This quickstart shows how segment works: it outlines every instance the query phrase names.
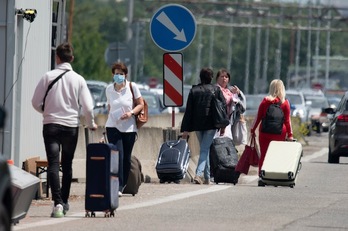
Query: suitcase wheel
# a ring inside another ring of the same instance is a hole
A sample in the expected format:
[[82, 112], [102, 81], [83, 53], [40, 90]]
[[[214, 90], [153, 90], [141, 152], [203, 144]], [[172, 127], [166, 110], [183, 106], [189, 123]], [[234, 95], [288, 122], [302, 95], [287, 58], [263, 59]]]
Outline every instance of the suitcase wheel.
[[95, 212], [91, 211], [93, 212], [86, 211], [85, 216], [86, 217], [95, 217]]
[[116, 210], [113, 210], [109, 211], [105, 211], [104, 216], [105, 217], [115, 217], [115, 212], [114, 211]]
[[93, 212], [86, 211], [85, 216], [86, 217], [95, 217], [95, 212], [91, 211]]

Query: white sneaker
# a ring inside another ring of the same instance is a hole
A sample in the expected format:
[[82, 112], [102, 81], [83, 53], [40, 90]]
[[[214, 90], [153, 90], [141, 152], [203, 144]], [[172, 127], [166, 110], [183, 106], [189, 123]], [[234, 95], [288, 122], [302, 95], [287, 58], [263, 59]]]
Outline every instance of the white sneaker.
[[123, 195], [121, 191], [119, 191], [118, 194], [119, 197], [123, 197], [121, 196]]
[[57, 204], [57, 205], [53, 207], [53, 210], [51, 214], [51, 217], [57, 218], [61, 218], [64, 217], [63, 206], [61, 204]]

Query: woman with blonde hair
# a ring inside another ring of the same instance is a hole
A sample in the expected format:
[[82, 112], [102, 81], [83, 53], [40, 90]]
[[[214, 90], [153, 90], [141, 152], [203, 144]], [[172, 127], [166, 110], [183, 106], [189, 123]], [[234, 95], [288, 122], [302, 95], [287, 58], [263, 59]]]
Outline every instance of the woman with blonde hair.
[[[251, 129], [251, 136], [255, 135], [255, 130], [259, 125], [259, 140], [260, 150], [259, 171], [259, 175], [269, 145], [271, 141], [278, 141], [293, 140], [293, 136], [291, 123], [290, 112], [290, 106], [289, 101], [285, 99], [286, 94], [284, 85], [282, 80], [278, 79], [274, 79], [270, 84], [269, 89], [269, 94], [262, 101], [259, 106], [257, 116]], [[267, 125], [268, 128], [265, 127], [269, 119], [270, 118], [266, 116], [268, 109], [272, 104], [279, 105], [283, 113], [283, 118], [279, 133], [276, 131], [271, 131], [274, 125], [274, 130], [277, 123], [268, 123], [272, 125], [272, 126]], [[258, 186], [264, 186], [263, 182], [259, 180]], [[261, 120], [263, 122], [260, 124]]]

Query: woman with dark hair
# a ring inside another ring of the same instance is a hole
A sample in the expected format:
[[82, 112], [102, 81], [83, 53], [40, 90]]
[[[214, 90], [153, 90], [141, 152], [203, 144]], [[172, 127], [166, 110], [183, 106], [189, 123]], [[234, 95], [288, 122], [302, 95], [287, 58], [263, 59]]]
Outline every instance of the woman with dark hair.
[[[127, 66], [123, 63], [118, 63], [114, 63], [112, 67], [113, 83], [106, 88], [106, 93], [109, 115], [105, 126], [107, 137], [109, 142], [116, 145], [119, 151], [119, 196], [122, 196], [122, 192], [127, 182], [131, 166], [131, 156], [134, 145], [136, 139], [137, 129], [135, 116], [144, 108], [144, 102], [139, 89], [135, 83], [130, 84], [130, 83], [127, 79], [128, 71]], [[132, 87], [134, 94], [134, 98], [130, 88]]]
[[[217, 72], [216, 79], [216, 83], [220, 88], [226, 101], [227, 109], [227, 113], [228, 117], [234, 116], [234, 117], [231, 121], [233, 122], [240, 119], [242, 115], [245, 111], [246, 106], [245, 97], [242, 91], [235, 85], [230, 85], [229, 83], [231, 78], [230, 74], [226, 69], [222, 68]], [[231, 125], [229, 125], [225, 130], [225, 136], [226, 136], [232, 139], [231, 129]], [[215, 135], [218, 136], [219, 134]]]
[[[200, 72], [200, 84], [193, 86], [188, 95], [186, 110], [181, 125], [181, 132], [183, 132], [182, 138], [187, 139], [189, 132], [195, 131], [200, 145], [200, 151], [199, 158], [196, 170], [196, 175], [193, 180], [197, 184], [210, 184], [210, 174], [209, 153], [212, 142], [217, 129], [215, 128], [210, 110], [210, 106], [213, 96], [212, 92], [216, 92], [218, 98], [225, 103], [224, 97], [220, 89], [212, 84], [211, 83], [213, 76], [213, 71], [209, 68], [203, 68]], [[222, 135], [224, 132], [224, 128], [219, 130]]]

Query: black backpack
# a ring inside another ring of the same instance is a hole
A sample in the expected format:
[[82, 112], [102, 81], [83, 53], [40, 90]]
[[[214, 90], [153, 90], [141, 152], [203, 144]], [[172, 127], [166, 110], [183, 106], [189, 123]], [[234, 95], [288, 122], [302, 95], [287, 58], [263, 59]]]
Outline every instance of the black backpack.
[[262, 120], [262, 130], [260, 130], [264, 133], [277, 134], [281, 134], [282, 132], [283, 125], [284, 121], [284, 114], [280, 106], [281, 104], [281, 102], [277, 102], [279, 103], [274, 103], [269, 106], [267, 110], [266, 115]]

